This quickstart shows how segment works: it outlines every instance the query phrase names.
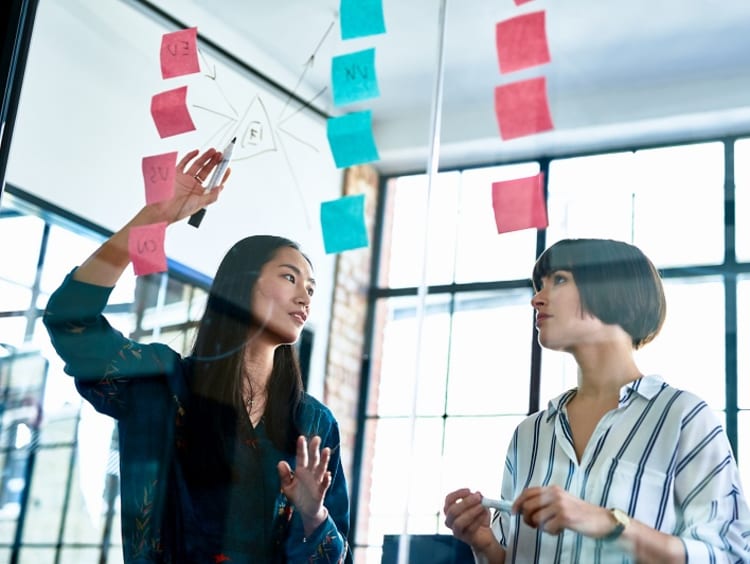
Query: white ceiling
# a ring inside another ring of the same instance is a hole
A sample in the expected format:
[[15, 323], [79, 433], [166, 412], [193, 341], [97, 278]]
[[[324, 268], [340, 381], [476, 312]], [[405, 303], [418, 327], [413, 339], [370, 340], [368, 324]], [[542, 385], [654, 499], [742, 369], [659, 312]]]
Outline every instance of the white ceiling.
[[[635, 142], [661, 142], [676, 139], [750, 131], [750, 4], [747, 0], [568, 0], [564, 2], [533, 0], [517, 7], [512, 0], [446, 0], [440, 164], [505, 160], [617, 146]], [[152, 0], [154, 4], [187, 26], [198, 26], [198, 32], [308, 100], [327, 87], [314, 104], [330, 115], [345, 113], [331, 104], [330, 63], [332, 56], [375, 46], [380, 98], [344, 110], [372, 109], [375, 136], [382, 160], [376, 165], [383, 171], [426, 167], [439, 62], [441, 0], [383, 0], [386, 34], [342, 41], [337, 19], [339, 0], [191, 0]], [[493, 107], [493, 92], [496, 85], [534, 76], [546, 76], [555, 131], [505, 142], [500, 139]], [[546, 11], [547, 34], [552, 61], [547, 65], [501, 76], [495, 50], [495, 24], [504, 19], [538, 10]]]

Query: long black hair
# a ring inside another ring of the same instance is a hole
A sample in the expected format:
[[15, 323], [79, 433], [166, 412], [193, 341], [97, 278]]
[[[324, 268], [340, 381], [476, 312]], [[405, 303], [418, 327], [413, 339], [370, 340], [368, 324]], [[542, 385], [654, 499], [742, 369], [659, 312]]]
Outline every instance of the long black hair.
[[[227, 252], [217, 271], [210, 289], [204, 314], [199, 325], [190, 360], [192, 374], [189, 379], [192, 400], [187, 419], [188, 429], [187, 439], [192, 452], [207, 449], [202, 458], [209, 459], [212, 453], [228, 462], [226, 453], [230, 453], [238, 416], [246, 417], [243, 399], [242, 363], [245, 345], [252, 331], [252, 306], [253, 292], [263, 266], [273, 259], [279, 249], [289, 247], [299, 251], [299, 244], [286, 238], [269, 235], [258, 235], [241, 239]], [[267, 434], [276, 447], [283, 452], [295, 453], [296, 438], [299, 434], [295, 417], [303, 392], [299, 363], [294, 345], [285, 343], [275, 350], [272, 372], [267, 385], [267, 399], [263, 417]]]

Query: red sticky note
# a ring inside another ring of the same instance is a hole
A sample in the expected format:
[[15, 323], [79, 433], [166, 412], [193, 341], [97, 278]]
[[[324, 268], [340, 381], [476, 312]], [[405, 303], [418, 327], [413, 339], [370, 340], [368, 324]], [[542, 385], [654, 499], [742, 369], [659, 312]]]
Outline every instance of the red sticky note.
[[186, 29], [164, 34], [162, 37], [160, 56], [162, 77], [165, 79], [199, 72], [200, 69], [198, 60], [197, 45], [197, 27]]
[[128, 246], [129, 254], [136, 275], [142, 275], [167, 271], [167, 263], [164, 248], [164, 242], [167, 223], [162, 222], [154, 224], [130, 227], [129, 231]]
[[542, 229], [548, 227], [548, 221], [543, 189], [543, 173], [534, 176], [507, 181], [494, 182], [492, 186], [492, 196], [493, 206], [498, 233], [502, 233], [531, 228]]
[[532, 0], [514, 0], [514, 1], [517, 6], [528, 2]]
[[546, 131], [553, 129], [546, 89], [546, 80], [543, 76], [495, 87], [495, 110], [499, 126], [501, 137], [506, 140]]
[[550, 62], [550, 55], [548, 45], [544, 10], [518, 16], [499, 22], [496, 26], [496, 42], [497, 54], [501, 73], [507, 73]]
[[190, 115], [186, 104], [187, 86], [184, 86], [157, 94], [152, 97], [151, 106], [151, 113], [161, 139], [167, 137], [190, 131], [195, 130], [195, 126]]
[[176, 171], [177, 152], [162, 154], [145, 157], [142, 160], [142, 166], [145, 188], [146, 203], [149, 204], [168, 199], [174, 194], [174, 182]]

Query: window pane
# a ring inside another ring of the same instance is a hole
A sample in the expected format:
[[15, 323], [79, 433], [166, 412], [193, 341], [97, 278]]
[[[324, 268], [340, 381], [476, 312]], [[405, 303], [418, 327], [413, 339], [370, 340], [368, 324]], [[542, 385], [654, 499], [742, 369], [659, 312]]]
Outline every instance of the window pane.
[[457, 294], [450, 348], [450, 373], [448, 389], [448, 413], [466, 415], [510, 413], [525, 413], [528, 403], [533, 312], [530, 306], [531, 289], [518, 289], [506, 291]]
[[745, 262], [750, 261], [750, 138], [736, 141], [734, 150], [735, 207], [735, 248], [737, 261]]
[[542, 353], [540, 377], [540, 402], [539, 409], [546, 409], [549, 401], [566, 391], [577, 386], [577, 380], [578, 372], [577, 365], [572, 355], [568, 353], [558, 351], [554, 351], [542, 348]]
[[441, 461], [443, 430], [442, 417], [414, 419], [413, 440], [411, 422], [408, 418], [369, 420], [366, 436], [374, 438], [367, 443], [372, 446], [370, 454], [372, 458], [372, 480], [363, 480], [363, 484], [369, 484], [369, 491], [363, 491], [357, 538], [361, 544], [381, 545], [384, 534], [399, 534], [403, 531], [404, 512], [408, 503], [410, 517], [408, 533], [436, 533], [444, 496], [439, 469]]
[[[387, 207], [392, 213], [384, 226], [381, 262], [380, 285], [391, 287], [406, 287], [421, 285], [426, 260], [426, 283], [430, 285], [450, 283], [454, 273], [456, 226], [460, 175], [457, 171], [438, 174], [430, 191], [430, 214], [428, 227], [426, 215], [428, 175], [406, 176], [391, 180], [387, 187]], [[424, 236], [429, 228], [429, 240], [428, 256], [425, 257]]]
[[708, 403], [712, 409], [721, 410], [725, 408], [725, 312], [724, 286], [720, 276], [663, 280], [667, 303], [667, 313], [664, 327], [655, 340], [636, 353], [636, 361], [643, 372], [660, 374], [671, 385], [695, 393]]
[[537, 229], [528, 229], [498, 235], [494, 215], [492, 200], [492, 186], [494, 182], [532, 176], [539, 173], [539, 165], [535, 162], [498, 167], [482, 168], [465, 171], [461, 176], [460, 206], [458, 210], [458, 232], [455, 281], [459, 283], [501, 280], [513, 280], [529, 278], [533, 267], [537, 233]]
[[724, 247], [724, 143], [707, 143], [638, 151], [634, 156], [634, 184], [636, 188], [634, 202], [634, 242], [660, 267], [700, 264], [719, 264], [723, 261]]
[[748, 344], [750, 340], [750, 275], [738, 276], [737, 291], [737, 339], [738, 345], [737, 349], [738, 369], [738, 408], [743, 409], [750, 409], [750, 348]]
[[56, 543], [59, 532], [71, 453], [71, 448], [44, 448], [38, 450], [35, 465], [35, 475], [32, 482], [24, 529], [23, 543]]
[[617, 153], [552, 161], [550, 165], [549, 200], [550, 227], [547, 240], [548, 244], [567, 237], [605, 237], [632, 242], [642, 248], [658, 267], [721, 263], [723, 259], [724, 166], [722, 143], [710, 143], [646, 150], [633, 153]]
[[0, 247], [0, 280], [5, 280], [29, 287], [33, 285], [36, 275], [39, 252], [44, 225], [43, 221], [36, 217], [24, 215], [13, 217], [3, 217], [0, 221], [0, 239], [3, 243]]
[[394, 298], [380, 301], [377, 326], [382, 329], [376, 332], [370, 377], [371, 401], [378, 402], [375, 406], [371, 403], [369, 413], [375, 412], [381, 415], [411, 415], [413, 408], [413, 398], [417, 365], [417, 338], [421, 340], [419, 360], [419, 382], [416, 412], [421, 415], [429, 414], [440, 415], [444, 413], [450, 326], [449, 296], [426, 296], [422, 319], [418, 318], [417, 297]]
[[[500, 496], [505, 457], [513, 432], [525, 416], [496, 416], [492, 417], [449, 417], [446, 422], [445, 455], [440, 469], [443, 476], [442, 500], [448, 492], [464, 487], [480, 491], [488, 497], [499, 498]], [[448, 529], [442, 526], [440, 531], [449, 535]]]

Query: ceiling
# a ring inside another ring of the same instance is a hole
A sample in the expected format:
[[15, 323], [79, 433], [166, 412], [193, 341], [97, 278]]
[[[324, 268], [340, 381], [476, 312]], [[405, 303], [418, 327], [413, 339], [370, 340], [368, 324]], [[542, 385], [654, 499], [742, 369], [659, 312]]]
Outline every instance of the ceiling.
[[[631, 143], [655, 143], [750, 131], [750, 3], [746, 0], [569, 0], [562, 2], [531, 0], [517, 7], [513, 0], [383, 0], [386, 34], [342, 41], [337, 16], [340, 0], [190, 0], [128, 0], [141, 8], [161, 10], [185, 26], [197, 26], [200, 35], [218, 44], [249, 65], [332, 116], [359, 109], [372, 109], [373, 128], [381, 159], [375, 166], [384, 171], [426, 168], [433, 127], [439, 134], [440, 152], [435, 154], [441, 165], [499, 161], [625, 146]], [[554, 131], [507, 141], [500, 139], [492, 94], [497, 85], [535, 76], [546, 76]], [[505, 75], [500, 73], [495, 47], [495, 24], [517, 15], [544, 10], [551, 63]], [[341, 109], [333, 106], [330, 85], [330, 61], [333, 56], [375, 46], [380, 98]], [[440, 121], [432, 107], [440, 95]]]

